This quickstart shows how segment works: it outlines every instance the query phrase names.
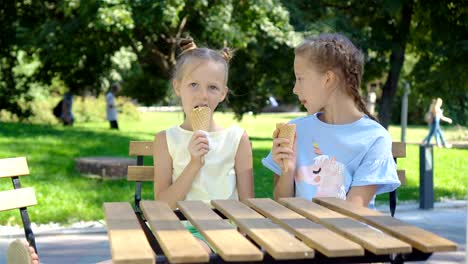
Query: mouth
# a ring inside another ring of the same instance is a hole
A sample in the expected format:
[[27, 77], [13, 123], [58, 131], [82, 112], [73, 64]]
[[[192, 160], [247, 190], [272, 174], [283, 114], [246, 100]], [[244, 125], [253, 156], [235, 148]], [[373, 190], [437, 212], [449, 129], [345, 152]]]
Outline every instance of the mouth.
[[300, 100], [300, 102], [303, 106], [304, 105], [308, 102], [305, 100]]
[[196, 105], [194, 108], [194, 109], [197, 108], [204, 107], [208, 107], [208, 105], [206, 104], [198, 104], [200, 105]]

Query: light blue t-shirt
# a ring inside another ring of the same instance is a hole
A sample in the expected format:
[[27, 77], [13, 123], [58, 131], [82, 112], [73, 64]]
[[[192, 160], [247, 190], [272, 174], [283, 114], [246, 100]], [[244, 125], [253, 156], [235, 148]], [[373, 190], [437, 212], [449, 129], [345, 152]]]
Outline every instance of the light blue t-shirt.
[[[337, 197], [345, 199], [347, 193], [352, 186], [378, 185], [377, 194], [394, 191], [400, 184], [396, 169], [396, 165], [392, 156], [392, 141], [388, 132], [379, 124], [366, 116], [350, 124], [334, 125], [322, 122], [318, 117], [321, 113], [298, 118], [289, 122], [296, 124], [297, 156], [295, 177], [295, 196], [310, 200], [314, 197]], [[268, 156], [262, 160], [262, 164], [278, 175], [281, 175], [281, 168], [273, 161], [271, 151]]]

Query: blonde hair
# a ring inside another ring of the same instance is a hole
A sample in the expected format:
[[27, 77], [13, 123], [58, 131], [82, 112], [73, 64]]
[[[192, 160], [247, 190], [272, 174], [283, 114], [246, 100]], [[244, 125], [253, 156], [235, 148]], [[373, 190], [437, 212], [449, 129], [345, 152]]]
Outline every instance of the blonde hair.
[[223, 65], [225, 69], [225, 85], [227, 85], [229, 68], [229, 63], [233, 56], [233, 50], [227, 47], [223, 48], [219, 50], [215, 50], [207, 48], [198, 48], [197, 46], [191, 38], [186, 38], [178, 40], [178, 46], [181, 51], [178, 57], [175, 65], [173, 71], [173, 79], [177, 80], [181, 80], [183, 78], [186, 66], [194, 59], [198, 59], [209, 60], [219, 63]]
[[307, 39], [294, 50], [296, 55], [304, 56], [322, 73], [328, 71], [332, 71], [343, 81], [346, 93], [352, 97], [358, 109], [368, 115], [371, 119], [376, 120], [368, 111], [362, 98], [359, 91], [364, 70], [364, 55], [348, 38], [340, 34], [321, 34], [318, 36]]

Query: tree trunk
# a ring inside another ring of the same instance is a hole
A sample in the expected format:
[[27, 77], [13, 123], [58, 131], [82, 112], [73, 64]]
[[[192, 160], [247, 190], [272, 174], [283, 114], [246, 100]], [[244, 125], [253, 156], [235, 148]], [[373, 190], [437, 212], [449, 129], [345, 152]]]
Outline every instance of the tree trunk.
[[380, 123], [386, 128], [389, 126], [391, 119], [393, 100], [397, 90], [399, 77], [403, 66], [405, 54], [405, 50], [408, 39], [410, 28], [411, 18], [413, 11], [413, 0], [405, 1], [402, 8], [402, 17], [401, 22], [397, 31], [393, 36], [393, 44], [390, 57], [390, 70], [386, 81], [383, 87], [383, 91], [380, 105], [379, 118]]

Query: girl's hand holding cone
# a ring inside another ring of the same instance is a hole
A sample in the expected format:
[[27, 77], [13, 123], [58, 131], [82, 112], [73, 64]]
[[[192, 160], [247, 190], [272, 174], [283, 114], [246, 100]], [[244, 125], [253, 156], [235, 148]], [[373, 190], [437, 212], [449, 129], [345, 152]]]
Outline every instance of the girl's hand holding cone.
[[193, 134], [188, 146], [188, 150], [191, 156], [191, 162], [194, 162], [201, 167], [204, 163], [204, 156], [208, 153], [209, 149], [208, 139], [206, 134], [202, 131], [198, 130], [193, 133]]
[[296, 158], [295, 149], [296, 149], [295, 136], [295, 124], [290, 124], [278, 123], [276, 129], [273, 134], [273, 145], [272, 152], [273, 160], [278, 164], [279, 164], [283, 172], [286, 173], [289, 171], [295, 171]]

